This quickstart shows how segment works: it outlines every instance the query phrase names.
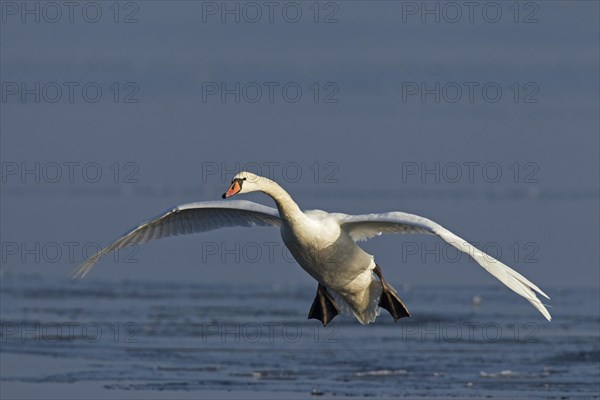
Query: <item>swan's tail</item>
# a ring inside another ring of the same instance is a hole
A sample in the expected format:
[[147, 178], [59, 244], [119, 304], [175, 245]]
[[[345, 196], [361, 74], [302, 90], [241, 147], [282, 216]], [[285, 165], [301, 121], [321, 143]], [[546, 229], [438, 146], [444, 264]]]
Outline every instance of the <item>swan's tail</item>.
[[[335, 301], [339, 309], [340, 313], [347, 315], [354, 315], [360, 323], [364, 325], [374, 322], [380, 313], [380, 308], [379, 304], [382, 293], [382, 286], [380, 282], [377, 278], [373, 277], [367, 289], [362, 294], [348, 295], [342, 296], [341, 294], [330, 288], [327, 289]], [[348, 296], [348, 300], [344, 298]]]

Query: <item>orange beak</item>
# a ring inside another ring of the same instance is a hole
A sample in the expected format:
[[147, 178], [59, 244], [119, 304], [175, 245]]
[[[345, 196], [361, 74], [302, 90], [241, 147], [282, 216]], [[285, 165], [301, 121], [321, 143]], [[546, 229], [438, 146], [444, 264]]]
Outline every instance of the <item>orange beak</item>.
[[227, 191], [227, 192], [222, 195], [222, 197], [223, 199], [231, 197], [241, 191], [241, 187], [237, 181], [234, 181], [231, 186]]

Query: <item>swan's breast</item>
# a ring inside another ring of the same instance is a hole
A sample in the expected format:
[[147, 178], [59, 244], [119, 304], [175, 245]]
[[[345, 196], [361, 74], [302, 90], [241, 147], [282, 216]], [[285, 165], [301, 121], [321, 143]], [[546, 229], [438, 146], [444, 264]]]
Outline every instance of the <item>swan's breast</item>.
[[328, 213], [318, 210], [312, 210], [305, 213], [306, 218], [299, 220], [289, 221], [283, 221], [281, 228], [284, 242], [288, 241], [292, 244], [296, 244], [308, 248], [316, 247], [321, 248], [326, 245], [336, 242], [340, 236], [341, 232], [341, 228], [335, 219], [328, 217]]
[[366, 270], [372, 262], [372, 258], [359, 247], [354, 242], [346, 232], [342, 231], [337, 220], [320, 211], [311, 211], [306, 214], [307, 218], [299, 223], [283, 223], [281, 229], [282, 239], [296, 260], [313, 278], [330, 287], [337, 287], [344, 286]]

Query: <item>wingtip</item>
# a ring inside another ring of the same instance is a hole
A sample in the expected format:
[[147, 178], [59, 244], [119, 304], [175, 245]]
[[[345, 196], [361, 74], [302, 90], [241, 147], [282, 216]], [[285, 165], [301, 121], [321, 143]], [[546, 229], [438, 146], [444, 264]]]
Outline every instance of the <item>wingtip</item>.
[[546, 313], [542, 313], [546, 319], [550, 322], [552, 321], [552, 317], [549, 313], [549, 312], [546, 311]]
[[534, 284], [530, 281], [525, 278], [521, 275], [520, 277], [525, 280], [525, 284], [526, 282], [531, 288], [544, 297], [549, 300], [550, 300], [550, 297], [536, 285]]
[[80, 280], [84, 278], [88, 273], [90, 268], [89, 267], [87, 263], [84, 263], [74, 270], [71, 274], [71, 279], [74, 280]]
[[530, 301], [530, 302], [549, 322], [553, 319], [552, 318], [547, 308], [545, 307], [552, 307], [548, 305], [546, 305], [540, 301], [536, 297], [535, 301]]
[[77, 270], [76, 270], [71, 273], [71, 280], [80, 280], [82, 279], [84, 275], [83, 275]]

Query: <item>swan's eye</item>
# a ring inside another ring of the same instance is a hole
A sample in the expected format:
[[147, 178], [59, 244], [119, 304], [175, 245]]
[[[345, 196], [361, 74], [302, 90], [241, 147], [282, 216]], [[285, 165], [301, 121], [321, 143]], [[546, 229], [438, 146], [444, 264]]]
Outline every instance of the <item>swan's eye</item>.
[[244, 181], [246, 181], [248, 179], [244, 177], [243, 180]]

